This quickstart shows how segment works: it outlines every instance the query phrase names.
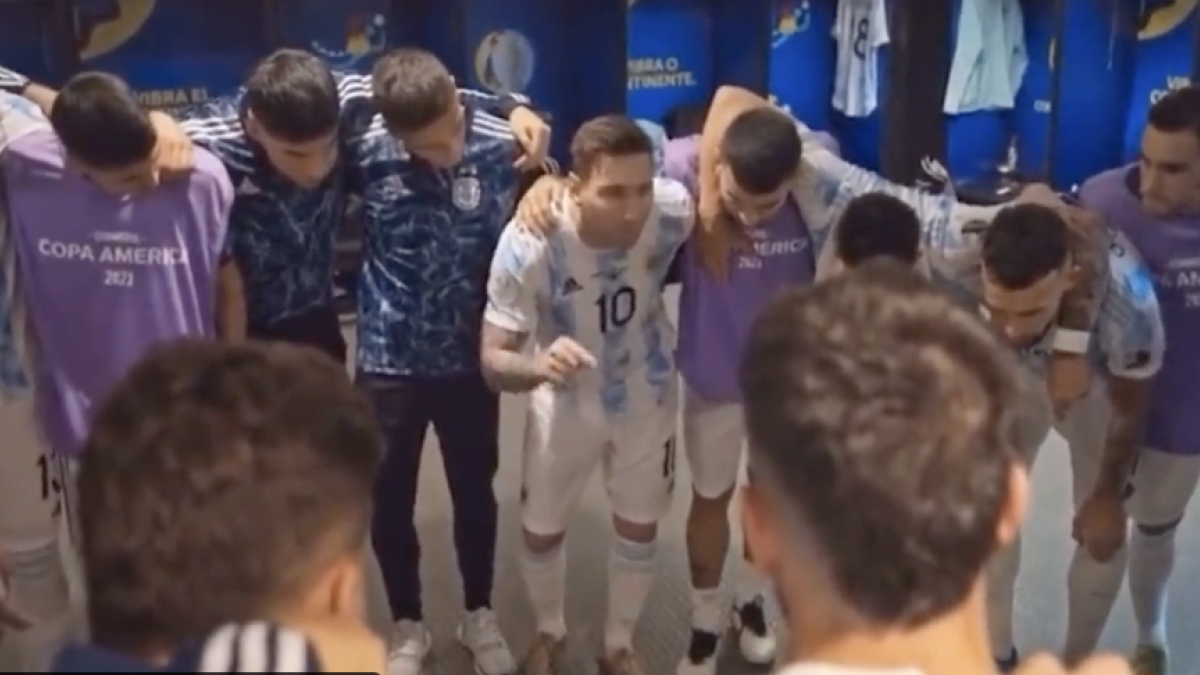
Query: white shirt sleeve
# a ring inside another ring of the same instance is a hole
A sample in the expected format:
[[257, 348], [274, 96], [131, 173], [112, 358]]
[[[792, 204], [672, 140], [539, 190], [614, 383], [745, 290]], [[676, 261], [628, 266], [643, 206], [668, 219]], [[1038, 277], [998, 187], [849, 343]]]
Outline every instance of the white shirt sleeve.
[[1109, 373], [1115, 377], [1130, 379], [1145, 379], [1153, 376], [1160, 370], [1165, 352], [1165, 333], [1151, 273], [1124, 237], [1119, 237], [1110, 251], [1110, 285], [1101, 305], [1097, 323], [1099, 342]]
[[523, 230], [514, 220], [508, 224], [501, 236], [492, 261], [487, 289], [488, 296], [484, 316], [486, 322], [507, 331], [524, 334], [532, 333], [537, 325], [537, 298], [545, 278], [546, 252], [546, 242]]

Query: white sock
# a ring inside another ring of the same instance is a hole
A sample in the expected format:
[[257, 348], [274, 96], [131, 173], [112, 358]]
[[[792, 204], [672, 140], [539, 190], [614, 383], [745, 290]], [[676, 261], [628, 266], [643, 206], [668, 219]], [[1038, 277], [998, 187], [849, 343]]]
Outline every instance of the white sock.
[[742, 566], [735, 585], [735, 602], [738, 607], [752, 602], [760, 596], [765, 596], [769, 584], [763, 575], [751, 564], [747, 563]]
[[1021, 540], [1018, 536], [1010, 546], [996, 553], [986, 568], [987, 588], [987, 610], [989, 635], [993, 657], [997, 660], [1006, 660], [1011, 657], [1015, 647], [1013, 636], [1013, 608], [1015, 600], [1015, 589], [1021, 561]]
[[567, 634], [564, 616], [564, 605], [566, 574], [566, 562], [562, 544], [552, 550], [542, 553], [534, 553], [525, 548], [521, 557], [521, 569], [539, 633], [561, 639]]
[[1130, 539], [1128, 576], [1131, 599], [1138, 627], [1140, 645], [1166, 646], [1166, 624], [1167, 584], [1173, 568], [1175, 557], [1175, 528], [1156, 534], [1147, 534], [1135, 527]]
[[691, 592], [692, 606], [692, 625], [694, 629], [718, 634], [721, 632], [726, 611], [726, 600], [722, 587], [719, 585], [712, 588], [703, 589], [693, 587]]
[[1063, 652], [1064, 660], [1069, 664], [1077, 663], [1095, 650], [1119, 591], [1126, 567], [1128, 549], [1124, 546], [1109, 562], [1101, 563], [1092, 559], [1083, 547], [1076, 547], [1068, 571], [1068, 618], [1066, 639]]
[[631, 650], [633, 631], [653, 584], [656, 542], [635, 542], [616, 536], [614, 540], [609, 559], [608, 614], [605, 631], [605, 646], [607, 653]]

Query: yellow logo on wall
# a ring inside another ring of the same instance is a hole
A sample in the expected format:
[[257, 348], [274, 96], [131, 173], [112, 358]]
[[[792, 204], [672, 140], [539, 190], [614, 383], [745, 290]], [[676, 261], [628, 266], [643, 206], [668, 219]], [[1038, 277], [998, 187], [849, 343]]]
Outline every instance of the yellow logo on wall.
[[535, 67], [535, 53], [529, 40], [523, 34], [514, 30], [504, 29], [491, 32], [484, 38], [477, 49], [474, 61], [475, 71], [478, 81], [485, 87], [496, 94], [523, 93], [532, 79]]
[[80, 49], [80, 57], [84, 60], [92, 59], [108, 53], [118, 48], [134, 36], [142, 27], [153, 12], [156, 0], [117, 0], [116, 16], [93, 24], [85, 35], [85, 40]]
[[1186, 20], [1197, 6], [1198, 0], [1175, 0], [1169, 5], [1156, 9], [1150, 14], [1145, 27], [1140, 30], [1138, 34], [1139, 40], [1149, 40], [1157, 38], [1172, 31]]

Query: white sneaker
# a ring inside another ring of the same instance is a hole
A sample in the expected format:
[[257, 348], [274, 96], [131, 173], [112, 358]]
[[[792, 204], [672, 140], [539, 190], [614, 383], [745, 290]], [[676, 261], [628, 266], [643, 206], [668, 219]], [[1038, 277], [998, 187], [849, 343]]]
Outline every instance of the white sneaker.
[[483, 608], [468, 614], [458, 629], [458, 639], [473, 657], [476, 671], [481, 675], [510, 675], [516, 671], [515, 660], [499, 628], [495, 614], [488, 608]]
[[422, 675], [424, 663], [430, 652], [432, 642], [430, 633], [422, 623], [409, 620], [402, 620], [395, 623], [388, 642], [388, 660], [387, 675]]
[[767, 617], [764, 597], [759, 595], [750, 602], [738, 605], [734, 613], [734, 620], [738, 635], [739, 648], [744, 659], [751, 664], [763, 666], [773, 664], [777, 650], [777, 637], [773, 626]]
[[688, 651], [677, 667], [676, 675], [715, 675], [717, 668], [717, 660], [720, 644], [720, 635], [713, 632], [698, 629], [693, 627]]

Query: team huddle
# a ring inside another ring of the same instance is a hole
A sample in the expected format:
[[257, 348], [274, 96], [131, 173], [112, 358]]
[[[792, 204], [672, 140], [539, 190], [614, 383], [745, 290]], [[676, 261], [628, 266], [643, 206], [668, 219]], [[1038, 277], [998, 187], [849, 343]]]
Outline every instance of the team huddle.
[[[389, 674], [420, 675], [432, 640], [424, 624], [414, 512], [421, 450], [430, 424], [439, 436], [452, 503], [466, 614], [457, 634], [483, 675], [552, 675], [567, 635], [565, 535], [589, 478], [603, 471], [613, 524], [601, 673], [639, 675], [632, 634], [654, 582], [657, 532], [676, 490], [677, 450], [685, 454], [692, 479], [687, 541], [692, 591], [691, 638], [678, 675], [713, 675], [723, 634], [732, 620], [742, 656], [755, 665], [774, 663], [782, 640], [766, 599], [797, 587], [747, 520], [746, 565], [726, 573], [731, 507], [746, 446], [768, 445], [769, 428], [747, 406], [783, 394], [754, 362], [771, 337], [755, 324], [793, 290], [837, 284], [882, 257], [898, 261], [1000, 337], [1019, 362], [1019, 389], [1003, 413], [1013, 456], [1031, 466], [1052, 427], [1069, 441], [1075, 505], [1065, 660], [1075, 663], [1093, 652], [1126, 575], [1140, 632], [1132, 664], [1139, 675], [1167, 673], [1166, 596], [1177, 528], [1200, 478], [1200, 430], [1188, 420], [1200, 386], [1179, 346], [1197, 329], [1193, 269], [1200, 261], [1200, 88], [1169, 92], [1151, 111], [1139, 165], [1107, 171], [1085, 183], [1076, 201], [1034, 184], [1005, 206], [976, 206], [958, 200], [950, 183], [937, 192], [898, 185], [840, 159], [833, 141], [742, 88], [721, 87], [700, 130], [670, 138], [655, 124], [610, 114], [584, 123], [571, 139], [569, 176], [541, 175], [521, 194], [522, 175], [546, 167], [547, 125], [526, 99], [458, 89], [445, 67], [427, 52], [400, 49], [382, 58], [370, 77], [330, 72], [315, 55], [285, 49], [262, 60], [237, 99], [168, 114], [142, 112], [127, 85], [111, 75], [84, 72], [56, 93], [0, 68], [0, 155], [5, 315], [0, 350], [6, 447], [0, 463], [0, 550], [20, 562], [10, 582], [13, 602], [29, 612], [28, 668], [42, 671], [76, 631], [56, 539], [60, 515], [81, 534], [92, 645], [131, 653], [174, 645], [253, 615], [255, 592], [229, 584], [206, 601], [127, 604], [144, 580], [96, 577], [122, 530], [89, 514], [104, 490], [75, 489], [75, 474], [101, 444], [100, 421], [121, 419], [95, 410], [146, 354], [179, 337], [282, 341], [315, 348], [341, 366], [348, 357], [334, 300], [335, 235], [350, 203], [361, 205], [365, 249], [357, 292], [358, 344], [350, 364], [382, 434], [382, 459], [346, 487], [366, 484], [359, 545], [369, 538], [393, 621], [386, 628]], [[530, 393], [522, 461], [520, 566], [539, 636], [521, 659], [512, 654], [491, 607], [496, 552], [499, 395]], [[1012, 614], [1022, 550], [1017, 516], [1005, 537], [990, 531], [968, 576], [984, 575], [992, 657], [1003, 671], [1017, 666]], [[926, 610], [890, 609], [880, 593], [853, 606], [875, 620], [908, 626]], [[199, 588], [223, 586], [210, 561], [163, 552]], [[669, 319], [663, 293], [668, 284], [680, 284], [679, 322]], [[776, 488], [758, 463], [751, 451], [750, 480]], [[813, 373], [836, 365], [812, 360]]]

